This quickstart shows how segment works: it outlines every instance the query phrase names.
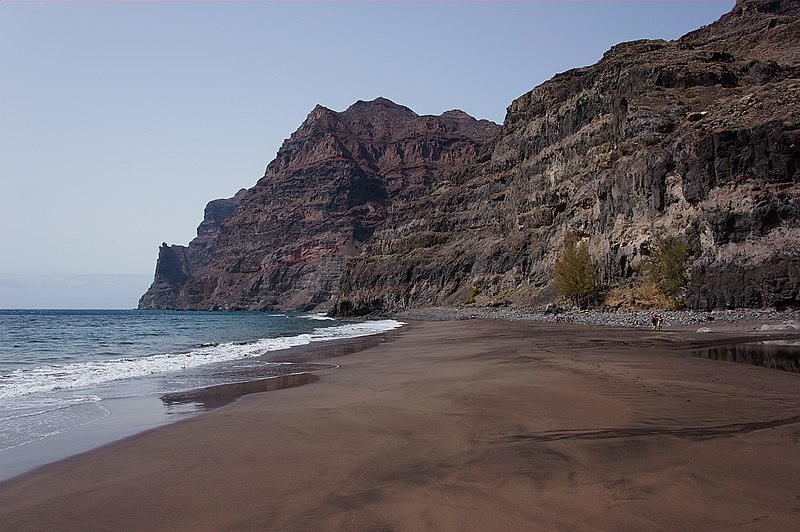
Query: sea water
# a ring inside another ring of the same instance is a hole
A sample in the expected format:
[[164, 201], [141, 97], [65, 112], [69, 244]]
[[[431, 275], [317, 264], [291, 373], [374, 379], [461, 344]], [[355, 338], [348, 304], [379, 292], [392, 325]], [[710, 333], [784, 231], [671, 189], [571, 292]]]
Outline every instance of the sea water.
[[[130, 433], [136, 423], [146, 428], [174, 414], [186, 414], [192, 411], [154, 400], [148, 402], [140, 399], [258, 377], [290, 374], [299, 370], [271, 355], [275, 352], [326, 340], [344, 339], [380, 333], [403, 325], [396, 321], [343, 322], [317, 314], [295, 313], [51, 310], [0, 310], [0, 479], [19, 473], [24, 467], [12, 467], [17, 456], [30, 457], [31, 453], [19, 451], [27, 447], [45, 448], [48, 441], [68, 441], [58, 436], [115, 425], [120, 436]], [[48, 451], [31, 463], [59, 457]]]

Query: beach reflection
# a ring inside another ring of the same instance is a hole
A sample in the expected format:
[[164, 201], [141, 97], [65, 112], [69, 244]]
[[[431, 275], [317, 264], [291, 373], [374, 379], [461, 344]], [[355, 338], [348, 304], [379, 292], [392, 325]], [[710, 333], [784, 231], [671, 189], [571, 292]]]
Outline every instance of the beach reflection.
[[299, 373], [274, 377], [252, 381], [210, 386], [194, 390], [165, 394], [160, 397], [162, 402], [169, 408], [181, 405], [189, 405], [204, 410], [208, 410], [221, 407], [231, 403], [243, 396], [248, 394], [279, 390], [308, 384], [319, 381], [319, 376], [309, 373]]
[[263, 356], [198, 367], [172, 376], [168, 386], [184, 390], [161, 394], [160, 398], [168, 415], [192, 414], [225, 406], [237, 400], [244, 395], [284, 389], [313, 383], [319, 380], [318, 372], [338, 369], [338, 364], [321, 362], [325, 359], [339, 357], [358, 352], [395, 340], [403, 329], [399, 328], [374, 335], [321, 342], [268, 353]]
[[774, 340], [770, 341], [752, 342], [735, 344], [696, 351], [693, 356], [707, 359], [743, 363], [795, 373], [800, 373], [800, 340]]

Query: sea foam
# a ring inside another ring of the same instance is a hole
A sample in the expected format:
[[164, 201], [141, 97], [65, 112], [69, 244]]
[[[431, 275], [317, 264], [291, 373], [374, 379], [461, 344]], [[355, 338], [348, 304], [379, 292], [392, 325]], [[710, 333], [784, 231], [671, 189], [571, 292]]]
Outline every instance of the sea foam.
[[107, 360], [21, 368], [0, 377], [0, 400], [58, 390], [85, 388], [107, 382], [173, 372], [215, 363], [260, 356], [270, 352], [330, 340], [352, 338], [376, 334], [401, 327], [404, 323], [393, 320], [378, 320], [365, 322], [349, 323], [341, 326], [316, 328], [310, 333], [261, 339], [254, 342], [244, 343], [231, 342], [212, 345], [200, 346], [187, 352], [158, 354], [136, 358], [129, 357]]

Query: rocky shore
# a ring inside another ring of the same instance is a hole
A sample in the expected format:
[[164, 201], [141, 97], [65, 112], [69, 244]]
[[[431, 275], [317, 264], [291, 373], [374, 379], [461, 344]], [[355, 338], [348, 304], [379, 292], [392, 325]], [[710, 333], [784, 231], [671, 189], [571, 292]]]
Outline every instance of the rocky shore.
[[[653, 311], [578, 310], [566, 310], [551, 306], [545, 309], [500, 307], [431, 307], [408, 310], [393, 316], [398, 319], [429, 321], [444, 321], [474, 319], [492, 319], [553, 324], [562, 323], [617, 327], [649, 327]], [[656, 311], [664, 320], [663, 327], [687, 327], [695, 325], [713, 330], [714, 323], [749, 323], [755, 328], [763, 326], [784, 328], [788, 330], [800, 330], [800, 310], [779, 311], [772, 309], [737, 309], [733, 310], [697, 311], [688, 310], [674, 311]]]

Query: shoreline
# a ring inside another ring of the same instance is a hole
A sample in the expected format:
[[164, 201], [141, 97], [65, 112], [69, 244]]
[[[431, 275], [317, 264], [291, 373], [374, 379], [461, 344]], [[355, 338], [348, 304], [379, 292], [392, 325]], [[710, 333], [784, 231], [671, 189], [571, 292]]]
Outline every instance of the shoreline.
[[103, 403], [108, 415], [100, 419], [24, 445], [0, 451], [0, 485], [53, 464], [103, 448], [161, 427], [181, 423], [193, 417], [234, 403], [246, 395], [284, 389], [313, 383], [319, 380], [319, 376], [338, 368], [323, 361], [327, 359], [357, 352], [394, 339], [408, 324], [399, 328], [372, 335], [315, 342], [268, 353], [262, 357], [272, 362], [291, 362], [298, 372], [262, 378], [256, 370], [242, 380], [170, 393], [108, 399]]
[[113, 529], [241, 528], [279, 530], [392, 528], [397, 529], [617, 529], [622, 528], [728, 530], [742, 525], [790, 531], [800, 507], [796, 484], [800, 469], [795, 459], [800, 442], [798, 375], [749, 365], [692, 358], [689, 351], [722, 342], [800, 337], [796, 331], [756, 331], [758, 322], [731, 323], [714, 334], [697, 334], [689, 325], [658, 332], [623, 328], [474, 319], [451, 322], [416, 322], [399, 330], [392, 342], [377, 342], [364, 350], [335, 356], [339, 370], [325, 373], [314, 385], [245, 396], [230, 405], [122, 440], [0, 483], [0, 525], [28, 529], [55, 527], [75, 531], [90, 526]]

